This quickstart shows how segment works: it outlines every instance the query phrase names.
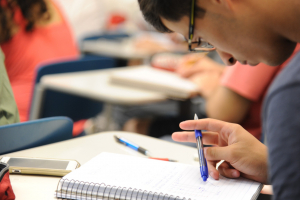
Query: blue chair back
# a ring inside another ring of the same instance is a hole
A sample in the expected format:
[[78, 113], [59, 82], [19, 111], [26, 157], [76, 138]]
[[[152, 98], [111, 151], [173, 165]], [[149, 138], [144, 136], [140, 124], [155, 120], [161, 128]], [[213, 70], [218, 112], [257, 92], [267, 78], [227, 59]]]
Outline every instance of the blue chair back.
[[8, 125], [0, 126], [0, 155], [12, 152], [26, 149], [48, 144], [65, 140], [72, 138], [73, 123], [71, 119], [67, 117], [54, 117], [50, 118], [47, 118], [18, 123]]
[[115, 62], [113, 59], [107, 58], [96, 58], [98, 57], [88, 58], [83, 57], [77, 60], [73, 60], [64, 62], [55, 63], [39, 67], [37, 71], [37, 73], [35, 81], [36, 84], [40, 82], [41, 77], [45, 75], [56, 74], [63, 73], [76, 72], [92, 70], [96, 70], [108, 68], [111, 68], [115, 66]]
[[[78, 96], [55, 91], [48, 89], [44, 92], [38, 119], [41, 118], [56, 116], [65, 116], [69, 117], [74, 121], [91, 118], [101, 112], [103, 107], [101, 102]], [[38, 84], [42, 76], [51, 74], [55, 74], [71, 72], [77, 72], [91, 70], [96, 70], [109, 68], [113, 68], [115, 65], [115, 61], [110, 58], [95, 58], [91, 59], [83, 59], [64, 62], [47, 65], [39, 68], [37, 72], [35, 83]]]

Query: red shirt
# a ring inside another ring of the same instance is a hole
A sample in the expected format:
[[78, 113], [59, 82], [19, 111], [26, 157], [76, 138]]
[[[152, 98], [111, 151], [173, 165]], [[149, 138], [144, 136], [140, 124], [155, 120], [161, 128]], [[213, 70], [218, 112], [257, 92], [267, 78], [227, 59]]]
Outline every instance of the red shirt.
[[247, 99], [251, 100], [253, 102], [251, 106], [248, 114], [244, 120], [241, 124], [243, 127], [257, 138], [260, 139], [261, 134], [262, 130], [261, 125], [261, 110], [263, 101], [267, 90], [270, 85], [274, 79], [283, 68], [287, 65], [290, 60], [300, 49], [300, 44], [298, 44], [293, 54], [287, 61], [280, 65], [275, 67], [269, 66], [262, 63], [254, 67], [253, 66], [245, 65], [238, 63], [233, 66], [227, 67], [222, 77], [221, 84]]
[[[46, 62], [51, 62], [64, 59], [73, 58], [79, 56], [79, 52], [68, 25], [64, 20], [60, 22], [43, 27], [37, 27], [31, 32], [26, 32], [24, 28], [26, 23], [19, 9], [15, 11], [15, 22], [19, 25], [20, 29], [9, 41], [1, 45], [1, 47], [5, 55], [5, 64], [19, 112], [21, 121], [28, 121], [30, 103], [31, 101], [32, 93], [36, 70], [41, 63]], [[62, 19], [63, 19], [62, 13], [59, 13]]]

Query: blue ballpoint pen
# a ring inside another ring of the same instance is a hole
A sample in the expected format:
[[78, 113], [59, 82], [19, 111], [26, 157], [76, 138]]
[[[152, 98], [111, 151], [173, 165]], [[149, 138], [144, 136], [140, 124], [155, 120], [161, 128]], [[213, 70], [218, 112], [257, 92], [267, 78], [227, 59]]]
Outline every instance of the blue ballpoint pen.
[[[200, 173], [202, 177], [203, 181], [206, 181], [208, 177], [208, 171], [207, 162], [204, 155], [203, 145], [202, 138], [202, 134], [201, 130], [195, 130], [195, 135], [197, 142], [197, 146], [199, 159], [200, 169]], [[196, 114], [195, 113], [194, 120], [198, 120], [198, 118]]]
[[123, 138], [116, 136], [113, 137], [117, 140], [116, 141], [127, 146], [132, 149], [137, 151], [147, 156], [151, 156], [150, 155], [149, 151], [129, 141]]

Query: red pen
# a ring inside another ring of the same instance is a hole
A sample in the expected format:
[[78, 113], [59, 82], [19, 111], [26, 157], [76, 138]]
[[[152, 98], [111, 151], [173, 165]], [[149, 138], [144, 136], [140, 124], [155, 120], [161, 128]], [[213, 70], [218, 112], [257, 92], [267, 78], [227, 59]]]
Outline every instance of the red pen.
[[152, 157], [148, 157], [148, 158], [157, 160], [166, 161], [172, 162], [176, 162], [178, 161], [166, 158], [162, 158]]

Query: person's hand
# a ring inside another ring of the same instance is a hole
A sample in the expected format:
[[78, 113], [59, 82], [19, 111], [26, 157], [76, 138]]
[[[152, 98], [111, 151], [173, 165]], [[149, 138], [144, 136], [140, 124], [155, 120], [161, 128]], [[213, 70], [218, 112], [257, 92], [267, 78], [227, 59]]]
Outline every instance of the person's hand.
[[[202, 119], [200, 120], [191, 120], [180, 123], [180, 128], [184, 130], [206, 130], [208, 131], [203, 132], [203, 143], [214, 145], [213, 147], [208, 147], [204, 150], [207, 161], [210, 176], [217, 180], [219, 177], [219, 173], [224, 176], [230, 178], [237, 178], [241, 176], [250, 179], [263, 183], [267, 183], [268, 178], [267, 153], [267, 147], [264, 145], [248, 132], [239, 125], [212, 119]], [[173, 140], [181, 142], [196, 142], [194, 131], [190, 132], [175, 132], [172, 136]], [[216, 164], [222, 160], [226, 160], [219, 166], [216, 170]]]
[[197, 73], [212, 72], [219, 74], [222, 74], [225, 68], [224, 66], [214, 61], [206, 56], [202, 53], [203, 54], [189, 54], [183, 57], [181, 61], [178, 65], [176, 72], [177, 73], [183, 77], [188, 78]]
[[198, 91], [201, 96], [206, 99], [210, 97], [220, 85], [221, 74], [212, 72], [205, 72], [203, 73], [198, 73], [190, 77], [189, 80], [190, 80], [197, 85]]

